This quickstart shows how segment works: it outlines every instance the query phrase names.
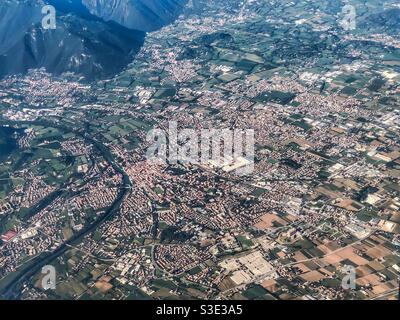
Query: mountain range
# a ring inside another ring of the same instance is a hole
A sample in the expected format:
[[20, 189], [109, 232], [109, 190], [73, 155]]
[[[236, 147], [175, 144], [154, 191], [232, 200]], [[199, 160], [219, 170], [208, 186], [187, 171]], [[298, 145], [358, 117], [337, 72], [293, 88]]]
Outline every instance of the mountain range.
[[[129, 63], [133, 60], [143, 44], [147, 32], [156, 30], [173, 21], [179, 15], [187, 0], [26, 0], [3, 0], [0, 4], [0, 78], [15, 74], [25, 74], [29, 69], [44, 68], [49, 72], [57, 75], [67, 72], [72, 72], [87, 80], [107, 78], [119, 72]], [[42, 28], [42, 8], [47, 4], [53, 5], [56, 9], [56, 26], [55, 30]]]

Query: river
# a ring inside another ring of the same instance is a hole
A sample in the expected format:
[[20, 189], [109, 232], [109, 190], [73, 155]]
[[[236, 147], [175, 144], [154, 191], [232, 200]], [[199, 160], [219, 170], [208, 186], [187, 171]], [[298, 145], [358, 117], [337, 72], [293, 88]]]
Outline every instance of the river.
[[111, 152], [100, 142], [95, 140], [86, 134], [83, 134], [73, 129], [62, 125], [44, 121], [32, 121], [28, 122], [23, 121], [19, 122], [10, 122], [13, 126], [30, 124], [56, 128], [65, 132], [71, 132], [81, 137], [94, 146], [102, 155], [105, 160], [119, 173], [123, 176], [122, 185], [116, 198], [106, 212], [95, 220], [93, 223], [83, 228], [80, 232], [76, 233], [73, 237], [64, 243], [53, 252], [41, 254], [30, 263], [22, 266], [17, 272], [18, 273], [0, 292], [0, 296], [4, 299], [12, 300], [20, 298], [22, 284], [40, 271], [42, 267], [46, 265], [66, 252], [71, 246], [75, 246], [81, 242], [86, 235], [92, 232], [105, 221], [113, 217], [119, 210], [125, 197], [127, 196], [130, 191], [132, 184], [129, 177], [123, 169], [115, 161]]

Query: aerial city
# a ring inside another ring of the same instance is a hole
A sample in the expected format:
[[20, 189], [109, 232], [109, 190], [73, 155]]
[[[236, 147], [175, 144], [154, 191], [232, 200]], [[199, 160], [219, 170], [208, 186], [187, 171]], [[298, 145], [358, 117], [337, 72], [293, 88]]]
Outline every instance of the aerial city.
[[0, 10], [0, 300], [195, 300], [218, 301], [275, 300], [399, 300], [400, 246], [400, 1], [392, 0], [2, 0]]

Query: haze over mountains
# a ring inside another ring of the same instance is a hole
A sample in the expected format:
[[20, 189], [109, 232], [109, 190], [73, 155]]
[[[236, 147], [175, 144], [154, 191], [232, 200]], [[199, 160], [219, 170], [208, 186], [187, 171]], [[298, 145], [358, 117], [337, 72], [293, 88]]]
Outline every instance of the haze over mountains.
[[[73, 72], [88, 80], [98, 79], [111, 76], [120, 71], [131, 61], [140, 49], [144, 42], [146, 32], [155, 30], [173, 21], [181, 11], [187, 0], [26, 0], [3, 0], [0, 4], [0, 78], [14, 74], [25, 74], [29, 69], [44, 67], [47, 71], [57, 75], [67, 72]], [[53, 30], [46, 30], [42, 28], [42, 20], [44, 16], [41, 11], [45, 4], [50, 4], [55, 6], [57, 10], [57, 27]]]
[[104, 0], [82, 0], [82, 2], [89, 10], [93, 14], [107, 21], [114, 21], [128, 28], [143, 31], [154, 31], [171, 22], [175, 19], [180, 9], [186, 2], [186, 0]]

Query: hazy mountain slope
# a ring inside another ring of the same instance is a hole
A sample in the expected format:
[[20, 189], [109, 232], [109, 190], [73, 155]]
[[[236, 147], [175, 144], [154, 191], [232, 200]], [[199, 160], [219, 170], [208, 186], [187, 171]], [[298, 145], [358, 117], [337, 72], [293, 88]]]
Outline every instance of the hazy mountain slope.
[[42, 67], [51, 73], [58, 74], [65, 72], [74, 72], [88, 79], [102, 78], [110, 76], [120, 71], [129, 63], [140, 48], [144, 40], [144, 34], [137, 32], [127, 32], [100, 22], [83, 20], [73, 16], [60, 17], [56, 30], [43, 30], [38, 23], [28, 29], [26, 33], [4, 53], [0, 55], [0, 76], [19, 73], [25, 73], [28, 69]]
[[41, 20], [41, 8], [43, 4], [38, 1], [9, 1], [5, 0], [0, 3], [0, 54], [2, 54], [16, 44], [24, 35], [29, 27], [33, 24]]
[[[98, 1], [85, 1], [85, 5], [79, 0], [49, 0], [45, 2], [57, 6], [57, 28], [53, 30], [44, 30], [41, 25], [43, 16], [41, 10], [44, 4], [43, 0], [3, 0], [0, 4], [0, 77], [15, 74], [24, 74], [30, 69], [43, 67], [49, 72], [56, 74], [67, 72], [73, 72], [89, 80], [109, 77], [121, 71], [133, 58], [143, 44], [146, 32], [140, 30], [150, 30], [172, 21], [180, 7], [177, 0], [142, 0], [124, 1], [116, 0]], [[127, 7], [121, 6], [124, 2], [129, 3]], [[89, 3], [95, 4], [96, 11]]]
[[93, 14], [102, 18], [107, 21], [114, 21], [128, 28], [145, 31], [153, 31], [173, 21], [179, 14], [184, 6], [187, 2], [187, 0], [82, 0], [82, 2], [89, 10]]

